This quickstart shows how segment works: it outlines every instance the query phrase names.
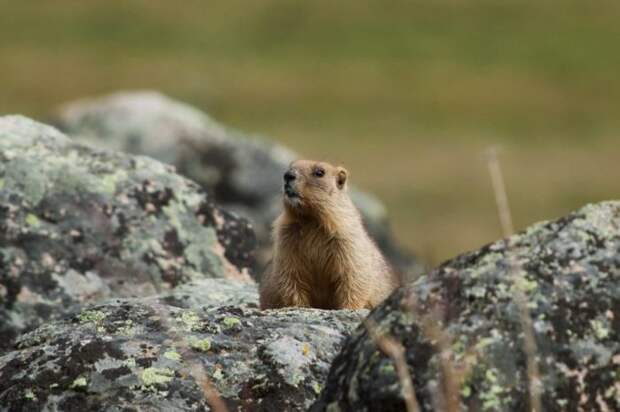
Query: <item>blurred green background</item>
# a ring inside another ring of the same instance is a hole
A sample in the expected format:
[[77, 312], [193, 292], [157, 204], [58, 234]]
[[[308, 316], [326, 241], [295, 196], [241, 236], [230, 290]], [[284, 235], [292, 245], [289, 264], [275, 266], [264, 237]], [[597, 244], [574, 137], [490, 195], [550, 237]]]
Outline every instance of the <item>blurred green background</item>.
[[588, 202], [619, 197], [620, 145], [620, 1], [591, 1], [499, 0], [493, 1], [293, 0], [157, 1], [149, 0], [65, 1], [0, 1], [0, 113], [21, 113], [45, 120], [55, 106], [72, 99], [124, 89], [155, 89], [200, 107], [225, 124], [278, 139], [308, 157], [343, 163], [351, 171], [353, 183], [378, 195], [387, 205], [398, 237], [432, 264], [501, 236], [483, 151], [488, 146], [498, 144], [516, 227], [520, 229], [537, 220], [557, 217]]

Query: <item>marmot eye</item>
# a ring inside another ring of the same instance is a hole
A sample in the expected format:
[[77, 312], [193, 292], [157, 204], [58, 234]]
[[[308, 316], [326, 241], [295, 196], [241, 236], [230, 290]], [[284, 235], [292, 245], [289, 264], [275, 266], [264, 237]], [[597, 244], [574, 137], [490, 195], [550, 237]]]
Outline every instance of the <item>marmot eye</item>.
[[325, 175], [325, 171], [323, 169], [319, 168], [317, 169], [315, 169], [313, 173], [314, 176], [317, 177], [321, 178], [322, 177]]

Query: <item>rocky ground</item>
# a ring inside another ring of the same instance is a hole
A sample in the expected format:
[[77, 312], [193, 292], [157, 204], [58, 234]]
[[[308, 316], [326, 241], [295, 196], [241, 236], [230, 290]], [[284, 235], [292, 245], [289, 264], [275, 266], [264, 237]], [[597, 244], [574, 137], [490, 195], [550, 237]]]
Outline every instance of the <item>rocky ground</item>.
[[[589, 206], [556, 221], [534, 225], [524, 232], [449, 261], [393, 295], [369, 316], [370, 323], [381, 333], [394, 338], [405, 347], [406, 364], [412, 375], [417, 400], [422, 410], [450, 410], [450, 401], [462, 410], [531, 411], [528, 363], [526, 334], [533, 333], [535, 342], [531, 355], [538, 369], [535, 375], [542, 411], [620, 411], [620, 201]], [[334, 362], [320, 400], [311, 410], [384, 411], [404, 410], [405, 405], [393, 361], [380, 351], [365, 327], [359, 327]]]
[[[0, 411], [60, 410], [249, 410], [378, 411], [403, 410], [415, 404], [422, 410], [530, 411], [536, 401], [547, 411], [620, 410], [620, 201], [591, 205], [556, 221], [538, 224], [517, 235], [455, 258], [403, 287], [372, 312], [299, 309], [259, 311], [252, 253], [256, 242], [252, 225], [237, 213], [245, 214], [257, 224], [260, 243], [279, 189], [269, 186], [292, 155], [282, 148], [225, 130], [199, 111], [155, 94], [122, 94], [99, 100], [72, 104], [63, 109], [56, 122], [80, 138], [71, 139], [53, 128], [19, 116], [0, 116]], [[416, 266], [415, 260], [397, 248], [387, 254], [405, 273]], [[367, 221], [380, 227], [384, 220], [370, 202], [366, 207]], [[407, 395], [406, 377], [412, 380], [413, 395]], [[375, 235], [390, 237], [384, 225]], [[395, 245], [390, 239], [384, 250]]]
[[[233, 281], [206, 279], [192, 286], [200, 291], [199, 299], [189, 291], [179, 291], [149, 299], [117, 299], [90, 307], [62, 321], [46, 325], [19, 338], [16, 350], [0, 359], [0, 403], [16, 410], [162, 410], [208, 410], [216, 396], [223, 399], [230, 410], [305, 410], [320, 392], [332, 360], [340, 348], [344, 339], [362, 319], [364, 313], [349, 311], [291, 310], [261, 312], [256, 307], [257, 295], [254, 287]], [[212, 385], [215, 393], [211, 398], [204, 385]]]
[[51, 127], [17, 116], [7, 116], [0, 118], [0, 295], [3, 304], [0, 308], [0, 348], [8, 346], [17, 334], [66, 313], [86, 303], [99, 301], [108, 297], [147, 296], [192, 280], [208, 277], [231, 278], [250, 280], [249, 274], [255, 243], [253, 232], [247, 221], [216, 206], [197, 184], [175, 173], [172, 168], [150, 158], [94, 149], [77, 144]]

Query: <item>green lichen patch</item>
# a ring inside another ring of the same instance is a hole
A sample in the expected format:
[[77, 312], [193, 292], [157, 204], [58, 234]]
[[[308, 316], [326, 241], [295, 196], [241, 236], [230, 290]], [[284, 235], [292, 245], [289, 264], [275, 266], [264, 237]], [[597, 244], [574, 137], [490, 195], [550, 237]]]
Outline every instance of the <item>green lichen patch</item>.
[[30, 213], [26, 215], [25, 219], [25, 223], [29, 226], [33, 228], [35, 228], [39, 226], [40, 225], [40, 221], [38, 217], [35, 215], [31, 213]]
[[225, 317], [222, 322], [224, 326], [228, 329], [233, 328], [241, 324], [241, 321], [236, 317], [228, 316], [230, 317]]
[[128, 176], [126, 172], [122, 170], [118, 170], [111, 174], [105, 175], [101, 178], [101, 187], [103, 191], [110, 194], [114, 194], [117, 188], [117, 184], [127, 179]]
[[106, 318], [107, 314], [101, 311], [95, 310], [87, 310], [78, 314], [78, 318], [81, 323], [86, 323], [91, 322], [96, 324], [100, 323]]
[[130, 319], [126, 319], [121, 326], [117, 327], [115, 333], [119, 335], [129, 337], [134, 336], [137, 332], [137, 328], [133, 321]]
[[149, 386], [161, 384], [165, 384], [169, 382], [173, 379], [175, 374], [173, 370], [168, 368], [162, 368], [150, 367], [143, 370], [141, 377], [142, 380], [146, 386]]
[[380, 369], [379, 370], [380, 373], [386, 375], [394, 375], [396, 371], [393, 363], [388, 361], [381, 365]]
[[591, 329], [594, 335], [598, 340], [602, 340], [607, 338], [610, 334], [610, 330], [606, 322], [596, 319], [590, 321], [591, 327]]
[[314, 381], [315, 382], [312, 382], [311, 386], [315, 393], [318, 395], [320, 394], [322, 387], [318, 382]]
[[167, 359], [175, 361], [181, 361], [182, 358], [180, 354], [174, 350], [172, 349], [170, 349], [166, 351], [163, 356]]
[[209, 339], [205, 338], [203, 339], [199, 339], [195, 337], [191, 337], [189, 341], [190, 347], [196, 350], [204, 352], [208, 352], [209, 351], [211, 347], [211, 343]]
[[72, 388], [82, 388], [87, 386], [88, 384], [87, 380], [85, 377], [81, 376], [74, 380], [70, 386]]
[[182, 323], [185, 330], [189, 332], [198, 329], [200, 325], [200, 318], [195, 312], [191, 311], [185, 311], [176, 319]]

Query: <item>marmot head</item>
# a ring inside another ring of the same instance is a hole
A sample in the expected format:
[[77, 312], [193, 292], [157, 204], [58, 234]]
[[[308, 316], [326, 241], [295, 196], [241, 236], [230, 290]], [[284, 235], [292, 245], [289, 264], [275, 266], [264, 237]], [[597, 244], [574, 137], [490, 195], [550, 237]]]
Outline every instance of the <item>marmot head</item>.
[[316, 212], [346, 196], [346, 185], [348, 174], [346, 169], [323, 162], [308, 160], [299, 160], [292, 163], [284, 175], [284, 205], [290, 211], [297, 214], [309, 214]]

